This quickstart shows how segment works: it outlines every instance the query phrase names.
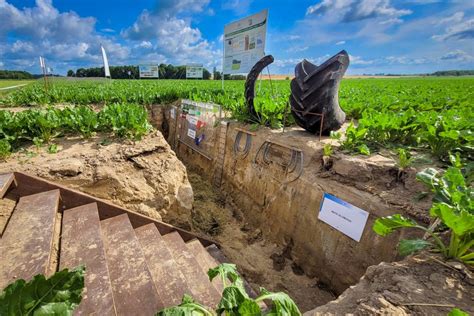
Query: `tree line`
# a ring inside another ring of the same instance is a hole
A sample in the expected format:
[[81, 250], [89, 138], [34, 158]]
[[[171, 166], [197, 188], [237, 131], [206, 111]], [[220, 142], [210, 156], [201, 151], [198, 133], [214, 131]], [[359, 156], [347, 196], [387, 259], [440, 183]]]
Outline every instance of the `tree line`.
[[431, 74], [433, 76], [470, 76], [474, 75], [474, 70], [447, 70], [445, 71], [438, 71]]
[[35, 77], [31, 74], [25, 71], [20, 71], [4, 70], [0, 70], [0, 79], [14, 79], [18, 80], [29, 79], [35, 79]]
[[[174, 66], [170, 64], [160, 64], [158, 69], [159, 73], [159, 78], [164, 79], [186, 79], [186, 66]], [[109, 67], [111, 76], [114, 79], [139, 79], [139, 66], [127, 65], [125, 66], [113, 66]], [[93, 68], [79, 68], [75, 71], [71, 70], [68, 70], [67, 75], [69, 77], [104, 77], [105, 75], [104, 67], [97, 67]], [[203, 69], [203, 79], [211, 79], [211, 73], [207, 69]]]
[[[159, 79], [186, 79], [186, 66], [176, 66], [169, 64], [159, 64]], [[139, 79], [139, 66], [128, 65], [126, 66], [113, 66], [109, 67], [110, 72], [112, 79]], [[69, 77], [104, 77], [105, 75], [104, 67], [96, 67], [92, 68], [78, 68], [76, 71], [72, 70], [68, 70], [67, 75]], [[203, 79], [208, 80], [208, 79], [221, 80], [222, 78], [222, 72], [217, 71], [214, 66], [212, 75], [207, 69], [203, 68]], [[229, 75], [228, 74], [224, 75], [224, 80], [246, 80], [246, 75]]]

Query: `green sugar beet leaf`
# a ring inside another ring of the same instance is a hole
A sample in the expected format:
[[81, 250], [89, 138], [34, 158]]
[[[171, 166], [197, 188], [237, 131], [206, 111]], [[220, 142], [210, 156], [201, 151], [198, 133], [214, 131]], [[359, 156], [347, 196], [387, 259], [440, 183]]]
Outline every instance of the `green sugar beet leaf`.
[[156, 314], [158, 316], [209, 316], [214, 315], [209, 311], [202, 305], [194, 301], [192, 297], [186, 294], [182, 297], [182, 302], [180, 305], [163, 309]]
[[243, 290], [243, 283], [237, 271], [237, 268], [235, 264], [225, 263], [223, 263], [212, 269], [209, 269], [207, 273], [209, 277], [209, 278], [211, 282], [216, 276], [219, 276], [222, 280], [225, 286], [226, 282], [227, 284], [226, 280], [230, 280], [234, 285], [242, 288]]
[[417, 226], [416, 222], [410, 219], [406, 218], [399, 214], [395, 214], [395, 215], [379, 218], [376, 220], [373, 226], [373, 230], [379, 235], [386, 236], [394, 231], [394, 230], [405, 227], [413, 227]]
[[273, 316], [283, 316], [281, 315], [290, 316], [301, 316], [301, 313], [298, 308], [294, 301], [285, 293], [281, 292], [275, 292], [277, 293], [270, 292], [263, 288], [260, 289], [261, 295], [255, 300], [258, 302], [264, 300], [272, 300], [272, 309], [264, 315]]
[[8, 316], [21, 315], [72, 315], [73, 310], [78, 306], [82, 298], [82, 293], [84, 286], [84, 279], [85, 267], [81, 266], [72, 270], [65, 269], [56, 273], [47, 280], [42, 274], [34, 276], [32, 280], [28, 282], [22, 279], [16, 281], [5, 288], [0, 295], [0, 315]]
[[247, 299], [243, 302], [242, 302], [238, 309], [238, 313], [241, 315], [252, 316], [260, 316], [263, 314], [262, 313], [259, 306], [255, 301], [250, 299]]
[[437, 203], [431, 208], [430, 212], [432, 216], [439, 217], [445, 225], [451, 229], [457, 236], [462, 236], [470, 232], [474, 232], [474, 215], [465, 210], [458, 211], [450, 205], [443, 203]]
[[470, 315], [466, 312], [462, 310], [457, 308], [453, 308], [448, 314], [448, 316], [468, 316]]
[[237, 286], [228, 286], [223, 290], [222, 297], [217, 307], [217, 311], [219, 314], [223, 312], [232, 312], [239, 309], [242, 304], [249, 299], [247, 293], [241, 288]]
[[412, 239], [408, 240], [404, 239], [400, 240], [399, 247], [399, 251], [400, 255], [405, 256], [409, 255], [417, 251], [427, 248], [427, 247], [432, 245], [431, 243], [425, 240], [419, 239]]

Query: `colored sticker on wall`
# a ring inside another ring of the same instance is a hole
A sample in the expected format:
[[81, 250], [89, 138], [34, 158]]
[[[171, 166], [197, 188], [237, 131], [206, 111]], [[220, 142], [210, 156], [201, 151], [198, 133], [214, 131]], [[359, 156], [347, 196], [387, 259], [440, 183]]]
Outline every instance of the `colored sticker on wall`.
[[198, 119], [196, 126], [198, 129], [202, 127], [205, 127], [206, 126], [206, 122], [199, 120]]
[[199, 146], [201, 142], [205, 139], [205, 134], [201, 134], [200, 136], [195, 138], [195, 143], [198, 147]]

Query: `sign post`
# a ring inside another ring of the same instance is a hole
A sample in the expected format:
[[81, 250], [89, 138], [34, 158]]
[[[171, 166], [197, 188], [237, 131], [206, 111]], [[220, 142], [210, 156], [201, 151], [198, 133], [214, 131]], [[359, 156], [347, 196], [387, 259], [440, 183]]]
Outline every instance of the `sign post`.
[[224, 37], [223, 74], [237, 74], [248, 73], [256, 62], [260, 60], [264, 55], [268, 16], [268, 11], [266, 9], [258, 13], [226, 25], [224, 29]]
[[154, 64], [143, 64], [139, 65], [139, 78], [159, 78], [159, 66]]
[[186, 66], [186, 79], [191, 78], [197, 78], [202, 79], [203, 77], [203, 65], [201, 64], [189, 64], [187, 65]]

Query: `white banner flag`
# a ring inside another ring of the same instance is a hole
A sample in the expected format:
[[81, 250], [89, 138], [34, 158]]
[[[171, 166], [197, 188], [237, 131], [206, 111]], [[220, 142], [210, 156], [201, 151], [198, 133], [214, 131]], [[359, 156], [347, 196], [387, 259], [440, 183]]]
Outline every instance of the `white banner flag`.
[[101, 45], [102, 56], [103, 60], [105, 75], [105, 77], [111, 77], [109, 67], [107, 56], [105, 50], [103, 46]]
[[45, 67], [45, 65], [43, 57], [40, 56], [39, 59], [40, 63], [40, 67], [41, 67], [43, 71]]

